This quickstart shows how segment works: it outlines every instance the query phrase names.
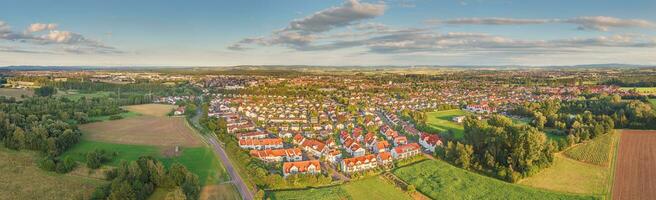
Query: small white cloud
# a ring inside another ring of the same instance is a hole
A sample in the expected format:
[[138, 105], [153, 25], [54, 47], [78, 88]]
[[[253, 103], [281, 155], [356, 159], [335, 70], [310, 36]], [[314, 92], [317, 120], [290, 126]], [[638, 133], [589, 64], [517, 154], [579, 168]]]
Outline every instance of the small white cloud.
[[56, 30], [58, 26], [57, 24], [49, 23], [50, 24], [40, 23], [33, 23], [35, 24], [31, 24], [27, 29], [27, 32], [38, 32], [46, 30]]

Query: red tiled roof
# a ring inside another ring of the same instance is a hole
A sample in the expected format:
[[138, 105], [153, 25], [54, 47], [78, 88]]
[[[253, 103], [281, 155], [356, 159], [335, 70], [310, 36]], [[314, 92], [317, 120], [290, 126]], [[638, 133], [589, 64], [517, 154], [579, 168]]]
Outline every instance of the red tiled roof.
[[347, 158], [343, 159], [343, 162], [348, 166], [353, 166], [358, 164], [359, 161], [361, 165], [362, 164], [367, 163], [374, 161], [376, 159], [375, 155], [371, 154], [368, 154], [370, 155], [366, 155], [352, 158]]
[[321, 171], [321, 169], [320, 162], [317, 160], [311, 160], [307, 161], [289, 162], [287, 162], [283, 163], [283, 169], [284, 173], [290, 173], [290, 169], [295, 166], [296, 167], [298, 168], [298, 172], [302, 172], [301, 173], [308, 171], [308, 167], [312, 165], [316, 168], [316, 171]]
[[277, 149], [257, 150], [251, 150], [250, 153], [251, 156], [261, 158], [273, 156], [277, 157], [286, 156], [294, 156], [299, 155], [299, 157], [302, 153], [300, 149], [298, 148], [292, 148], [288, 149]]
[[421, 149], [420, 148], [419, 144], [415, 143], [411, 143], [403, 145], [394, 148], [393, 150], [398, 154], [400, 154], [411, 151], [417, 150]]
[[239, 144], [240, 146], [247, 145], [254, 145], [258, 146], [271, 145], [280, 145], [283, 143], [282, 139], [278, 138], [266, 138], [264, 139], [241, 139], [239, 140]]

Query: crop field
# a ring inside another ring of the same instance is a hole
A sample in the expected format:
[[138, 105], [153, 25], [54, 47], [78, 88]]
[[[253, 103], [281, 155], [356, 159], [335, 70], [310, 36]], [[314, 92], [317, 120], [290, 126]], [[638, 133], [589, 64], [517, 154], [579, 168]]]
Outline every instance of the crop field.
[[0, 169], [3, 173], [0, 173], [0, 199], [88, 199], [96, 187], [104, 183], [104, 181], [66, 174], [65, 175], [48, 172], [39, 169], [36, 165], [37, 154], [32, 152], [22, 151], [18, 152], [0, 147]]
[[653, 180], [656, 175], [656, 141], [656, 131], [652, 130], [622, 130], [621, 138], [619, 144], [617, 161], [614, 178], [615, 177], [612, 193], [612, 199], [651, 199], [656, 196], [656, 181]]
[[399, 188], [398, 188], [391, 183], [386, 182], [383, 178], [377, 176], [375, 177], [371, 177], [360, 180], [356, 180], [343, 185], [316, 189], [294, 190], [272, 192], [268, 194], [271, 199], [340, 199], [366, 200], [371, 199], [396, 199], [394, 200], [412, 199], [412, 197]]
[[656, 94], [656, 87], [622, 87], [619, 89], [624, 90], [631, 90], [635, 89], [636, 91], [637, 92], [641, 94]]
[[469, 113], [465, 111], [457, 109], [449, 110], [433, 112], [428, 112], [426, 118], [427, 116], [427, 124], [432, 127], [441, 131], [451, 130], [455, 133], [454, 137], [458, 138], [462, 138], [464, 135], [464, 129], [463, 125], [452, 121], [452, 118], [458, 116], [468, 115]]
[[187, 126], [184, 118], [164, 117], [139, 116], [126, 119], [108, 121], [86, 124], [80, 126], [81, 131], [85, 134], [85, 139], [115, 143], [126, 144], [165, 146], [175, 146], [196, 147], [202, 144], [200, 140], [191, 129]]
[[29, 96], [33, 96], [33, 92], [32, 90], [24, 89], [3, 88], [0, 88], [0, 96], [10, 97], [14, 97], [18, 100], [19, 100], [23, 99], [21, 97], [22, 95]]
[[598, 196], [605, 196], [610, 186], [610, 175], [611, 171], [610, 167], [599, 166], [574, 160], [560, 154], [556, 154], [555, 157], [554, 164], [550, 167], [544, 169], [537, 174], [518, 182], [519, 184], [533, 187], [562, 192], [593, 195]]
[[139, 113], [144, 115], [153, 116], [157, 116], [161, 117], [165, 116], [172, 110], [178, 107], [174, 105], [160, 104], [142, 104], [144, 105], [140, 105], [124, 106], [123, 108], [129, 111]]
[[595, 197], [549, 191], [529, 187], [517, 184], [513, 184], [481, 175], [459, 168], [453, 166], [441, 160], [428, 160], [412, 165], [397, 169], [393, 173], [398, 177], [402, 179], [409, 184], [415, 185], [417, 190], [434, 199], [591, 199]]
[[609, 166], [612, 154], [612, 147], [615, 146], [616, 142], [620, 134], [612, 133], [611, 134], [607, 134], [581, 144], [579, 144], [565, 151], [564, 153], [566, 156], [576, 160], [584, 162], [598, 165], [603, 166]]

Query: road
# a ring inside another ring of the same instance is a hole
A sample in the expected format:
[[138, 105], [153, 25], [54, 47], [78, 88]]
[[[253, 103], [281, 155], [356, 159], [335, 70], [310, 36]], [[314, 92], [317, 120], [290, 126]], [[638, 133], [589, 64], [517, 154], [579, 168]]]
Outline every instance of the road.
[[[201, 133], [201, 135], [218, 155], [230, 176], [232, 183], [236, 186], [243, 200], [254, 200], [254, 196], [245, 183], [239, 174], [235, 169], [222, 146], [213, 135], [207, 135]], [[199, 109], [196, 110], [196, 115], [191, 118], [192, 123], [198, 123], [198, 121], [202, 112], [199, 105]]]

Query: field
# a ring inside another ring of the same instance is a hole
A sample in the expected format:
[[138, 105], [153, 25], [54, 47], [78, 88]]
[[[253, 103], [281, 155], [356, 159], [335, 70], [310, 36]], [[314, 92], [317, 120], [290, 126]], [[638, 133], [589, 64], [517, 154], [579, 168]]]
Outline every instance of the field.
[[613, 199], [653, 199], [656, 195], [656, 181], [653, 180], [656, 175], [656, 131], [638, 130], [623, 130], [621, 136], [618, 152], [617, 162], [615, 170], [615, 178], [612, 193]]
[[568, 157], [580, 161], [597, 165], [604, 166], [609, 166], [612, 154], [611, 151], [618, 138], [618, 134], [611, 133], [611, 134], [604, 135], [587, 142], [577, 145], [565, 151], [564, 154]]
[[556, 154], [553, 166], [542, 170], [537, 174], [522, 180], [518, 184], [555, 191], [582, 194], [587, 194], [599, 196], [604, 196], [610, 186], [609, 182], [610, 168], [581, 162], [566, 157], [560, 154]]
[[268, 194], [271, 199], [348, 199], [358, 200], [377, 199], [393, 199], [397, 200], [412, 199], [409, 195], [392, 184], [387, 182], [379, 177], [372, 177], [361, 180], [356, 180], [343, 185], [316, 189], [296, 190], [278, 191]]
[[71, 175], [70, 174], [64, 175], [43, 171], [37, 167], [35, 161], [38, 157], [36, 153], [24, 151], [17, 152], [0, 147], [0, 177], [0, 199], [88, 199], [97, 186], [104, 183], [104, 181]]
[[123, 144], [151, 145], [160, 146], [173, 146], [178, 145], [182, 146], [193, 147], [203, 145], [199, 139], [187, 125], [184, 118], [162, 117], [138, 116], [125, 119], [100, 122], [81, 125], [80, 129], [85, 135], [85, 139]]
[[656, 108], [656, 99], [649, 99], [649, 101], [653, 106], [652, 107]]
[[29, 96], [33, 96], [33, 92], [32, 90], [22, 89], [3, 88], [0, 88], [0, 96], [13, 97], [14, 97], [18, 100], [22, 99], [21, 97], [22, 95]]
[[144, 104], [142, 105], [124, 106], [123, 108], [129, 111], [144, 114], [142, 115], [157, 116], [165, 116], [172, 110], [178, 107], [174, 105], [160, 104]]
[[202, 200], [239, 200], [241, 199], [240, 195], [237, 191], [237, 190], [233, 184], [223, 184], [219, 185], [211, 185], [203, 187], [202, 192], [200, 198]]
[[81, 93], [75, 90], [59, 90], [55, 96], [62, 97], [66, 97], [73, 100], [79, 99], [83, 97], [87, 98], [100, 97], [109, 96], [114, 92], [101, 92], [85, 93]]
[[160, 159], [167, 167], [176, 162], [178, 162], [184, 165], [191, 171], [198, 175], [200, 180], [201, 184], [205, 185], [216, 184], [220, 183], [229, 179], [227, 172], [225, 170], [210, 148], [203, 147], [198, 147], [194, 148], [183, 148], [181, 156], [173, 157], [161, 157]]
[[635, 89], [636, 91], [637, 92], [641, 94], [656, 94], [656, 87], [622, 87], [619, 89], [624, 90], [631, 90]]
[[95, 141], [87, 140], [84, 139], [63, 154], [62, 153], [62, 157], [68, 156], [77, 161], [82, 162], [86, 162], [86, 155], [87, 153], [96, 149], [101, 149], [112, 152], [116, 152], [117, 156], [108, 164], [113, 166], [117, 166], [122, 160], [128, 161], [137, 160], [141, 156], [148, 156], [159, 157], [161, 154], [161, 149], [153, 146], [137, 145], [119, 144]]
[[443, 131], [451, 130], [455, 133], [454, 138], [462, 138], [464, 135], [464, 129], [463, 125], [452, 121], [452, 117], [467, 115], [469, 114], [465, 111], [457, 109], [453, 110], [449, 110], [433, 112], [428, 112], [426, 118], [427, 116], [427, 124], [432, 127], [438, 130]]
[[516, 184], [507, 183], [496, 179], [484, 176], [455, 167], [441, 160], [429, 160], [398, 169], [393, 172], [396, 176], [402, 179], [408, 183], [416, 186], [417, 190], [434, 199], [591, 199], [595, 197], [547, 191]]
[[[129, 118], [139, 116], [141, 116], [141, 114], [134, 112], [128, 111], [130, 112], [125, 112], [118, 114], [120, 116], [124, 118], [122, 119]], [[100, 116], [92, 117], [88, 120], [96, 122], [105, 121], [109, 121], [111, 116], [109, 115], [105, 116]]]

